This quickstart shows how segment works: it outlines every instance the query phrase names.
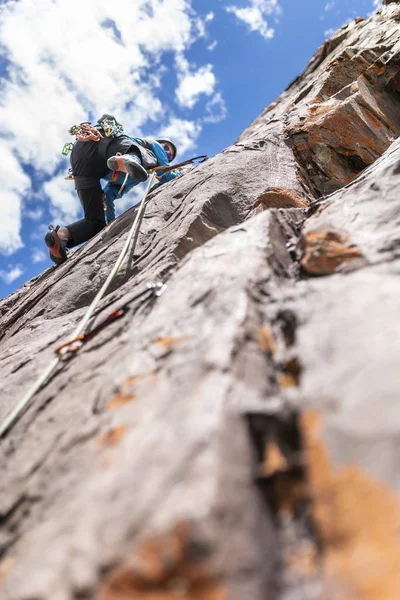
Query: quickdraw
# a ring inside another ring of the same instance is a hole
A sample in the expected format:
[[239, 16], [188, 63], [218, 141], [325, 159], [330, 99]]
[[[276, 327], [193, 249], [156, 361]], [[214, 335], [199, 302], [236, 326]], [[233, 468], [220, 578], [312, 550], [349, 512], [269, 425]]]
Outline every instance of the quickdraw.
[[197, 161], [201, 163], [207, 160], [209, 156], [205, 155], [201, 155], [186, 160], [177, 164], [172, 165], [166, 168], [167, 171], [176, 169], [186, 165], [194, 162]]
[[88, 331], [68, 340], [59, 346], [54, 351], [54, 353], [64, 359], [68, 358], [68, 354], [71, 355], [79, 351], [84, 344], [92, 339], [101, 331], [110, 324], [116, 320], [122, 317], [126, 314], [132, 303], [145, 296], [153, 297], [160, 297], [164, 292], [167, 286], [159, 282], [154, 283], [149, 283], [146, 289], [137, 294], [121, 307], [115, 310], [96, 326]]
[[[158, 166], [153, 168], [148, 171], [150, 173], [154, 173], [157, 179], [161, 179], [164, 174], [170, 171], [192, 163], [196, 161], [201, 163], [208, 159], [208, 155], [203, 155], [195, 157], [186, 160], [177, 164], [166, 166], [167, 165]], [[163, 175], [159, 176], [155, 173], [160, 170], [164, 171]]]
[[68, 156], [69, 152], [71, 152], [73, 147], [73, 143], [72, 142], [68, 142], [64, 144], [62, 151], [62, 155], [64, 156]]

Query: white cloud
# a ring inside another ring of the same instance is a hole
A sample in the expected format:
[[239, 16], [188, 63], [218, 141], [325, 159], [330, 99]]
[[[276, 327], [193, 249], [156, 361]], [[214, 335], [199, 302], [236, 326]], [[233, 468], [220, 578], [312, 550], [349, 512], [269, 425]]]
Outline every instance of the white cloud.
[[191, 66], [188, 62], [181, 54], [176, 57], [176, 64], [178, 72], [178, 80], [179, 84], [175, 93], [178, 104], [189, 109], [193, 108], [202, 94], [209, 96], [213, 93], [217, 82], [213, 70], [213, 66], [209, 64], [202, 67], [194, 71], [191, 70]]
[[60, 175], [45, 183], [43, 187], [45, 194], [49, 197], [51, 204], [50, 211], [55, 224], [65, 225], [76, 220], [82, 211], [80, 203], [74, 187], [73, 181], [66, 181], [63, 176]]
[[37, 207], [33, 209], [26, 209], [24, 210], [24, 214], [23, 216], [30, 219], [34, 221], [38, 221], [43, 217], [44, 211], [42, 208], [37, 208]]
[[34, 264], [42, 262], [46, 260], [47, 260], [48, 256], [47, 252], [44, 250], [40, 248], [34, 248], [32, 252], [32, 258], [31, 256], [32, 261]]
[[214, 14], [215, 13], [211, 12], [205, 16], [203, 20], [200, 18], [196, 19], [195, 24], [199, 37], [205, 37], [206, 35], [206, 24], [214, 19]]
[[225, 119], [227, 114], [227, 109], [223, 98], [219, 92], [206, 104], [206, 111], [207, 115], [204, 119], [205, 122], [216, 123], [221, 121]]
[[43, 241], [46, 233], [48, 232], [48, 225], [44, 224], [40, 224], [29, 236], [32, 241], [36, 241], [38, 240]]
[[[162, 85], [167, 72], [161, 61], [167, 52], [181, 57], [198, 38], [206, 35], [206, 26], [214, 17], [212, 12], [201, 18], [192, 8], [192, 0], [134, 0], [119, 0], [117, 11], [114, 5], [100, 0], [18, 0], [0, 0], [0, 58], [7, 59], [7, 76], [3, 78], [0, 93], [0, 131], [6, 136], [1, 142], [2, 161], [12, 165], [13, 178], [2, 176], [2, 221], [0, 225], [0, 253], [10, 254], [22, 246], [20, 234], [22, 200], [29, 190], [30, 182], [21, 165], [29, 165], [40, 180], [47, 180], [61, 163], [61, 148], [66, 141], [72, 141], [67, 132], [70, 126], [88, 118], [97, 118], [104, 112], [114, 113], [123, 123], [127, 134], [146, 135], [163, 120], [167, 121], [172, 136], [181, 138], [183, 147], [192, 147], [199, 132], [199, 124], [183, 125], [172, 108], [165, 103]], [[211, 96], [215, 91], [216, 82], [211, 65], [201, 65], [184, 71], [178, 67], [177, 99], [183, 105], [191, 109], [202, 95]], [[51, 200], [51, 211], [54, 217], [70, 217], [76, 214], [76, 195], [67, 182], [46, 183], [44, 187]]]
[[335, 32], [335, 30], [334, 28], [330, 28], [324, 31], [324, 35], [326, 39], [331, 37]]
[[257, 32], [266, 39], [272, 39], [275, 32], [274, 28], [270, 27], [267, 18], [272, 15], [277, 19], [281, 13], [281, 8], [277, 0], [249, 0], [249, 6], [244, 8], [234, 5], [226, 6], [225, 9], [227, 12], [232, 13], [241, 21], [245, 23], [252, 32]]
[[202, 130], [201, 124], [197, 122], [172, 118], [167, 126], [162, 128], [157, 137], [164, 136], [172, 138], [177, 146], [179, 155], [195, 147], [196, 141]]
[[373, 7], [373, 11], [372, 11], [366, 16], [370, 17], [374, 14], [375, 10], [376, 10], [382, 6], [382, 0], [373, 0], [372, 3]]
[[325, 11], [329, 11], [333, 9], [334, 8], [336, 3], [335, 0], [334, 0], [327, 2], [327, 4], [325, 6]]
[[207, 49], [210, 51], [212, 51], [217, 47], [218, 43], [215, 39], [211, 44], [207, 46]]
[[22, 202], [31, 185], [29, 177], [25, 174], [22, 167], [19, 162], [15, 153], [11, 150], [6, 141], [0, 139], [0, 180], [2, 183], [1, 202], [0, 237], [0, 252], [5, 255], [10, 255], [23, 246], [20, 235]]
[[9, 269], [8, 271], [4, 270], [0, 270], [0, 277], [6, 284], [10, 284], [12, 283], [17, 279], [24, 273], [24, 269], [21, 265], [17, 265], [13, 267], [12, 265], [8, 265]]

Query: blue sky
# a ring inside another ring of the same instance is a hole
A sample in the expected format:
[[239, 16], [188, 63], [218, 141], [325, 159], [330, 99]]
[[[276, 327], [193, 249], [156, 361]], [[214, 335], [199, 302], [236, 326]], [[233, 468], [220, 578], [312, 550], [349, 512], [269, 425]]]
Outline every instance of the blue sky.
[[[214, 155], [233, 142], [247, 125], [300, 74], [319, 45], [335, 30], [356, 16], [367, 16], [380, 4], [380, 0], [180, 0], [118, 0], [116, 16], [113, 3], [100, 0], [0, 0], [0, 137], [2, 196], [0, 204], [0, 299], [51, 265], [42, 239], [49, 223], [65, 225], [82, 216], [72, 183], [63, 180], [69, 163], [60, 155], [64, 142], [71, 141], [67, 131], [71, 125], [88, 119], [94, 121], [104, 112], [113, 112], [123, 124], [128, 134], [149, 137], [168, 135], [177, 141], [180, 160], [198, 154]], [[136, 201], [140, 192], [136, 191], [119, 200], [120, 213]]]

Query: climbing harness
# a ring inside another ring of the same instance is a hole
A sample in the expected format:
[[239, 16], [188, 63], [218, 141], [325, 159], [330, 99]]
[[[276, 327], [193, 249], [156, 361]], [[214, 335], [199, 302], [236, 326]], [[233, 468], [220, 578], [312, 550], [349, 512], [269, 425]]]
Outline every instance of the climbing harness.
[[2, 438], [17, 421], [29, 405], [36, 392], [44, 385], [65, 354], [70, 353], [68, 348], [70, 340], [76, 341], [84, 332], [97, 307], [120, 268], [133, 240], [132, 251], [133, 253], [137, 241], [141, 223], [143, 219], [147, 196], [156, 173], [151, 173], [146, 189], [135, 218], [124, 245], [111, 272], [88, 308], [84, 316], [66, 344], [59, 348], [56, 355], [17, 405], [0, 425], [0, 438]]

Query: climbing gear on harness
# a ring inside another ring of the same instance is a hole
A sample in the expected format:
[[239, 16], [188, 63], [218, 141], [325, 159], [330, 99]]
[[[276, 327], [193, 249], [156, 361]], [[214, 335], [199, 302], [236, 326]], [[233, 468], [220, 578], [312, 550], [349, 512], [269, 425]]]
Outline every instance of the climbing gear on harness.
[[[94, 314], [96, 309], [123, 262], [127, 254], [133, 239], [132, 248], [132, 255], [135, 248], [144, 214], [146, 203], [146, 199], [155, 177], [153, 172], [149, 178], [145, 193], [137, 211], [136, 216], [123, 247], [112, 270], [101, 288], [88, 308], [82, 320], [70, 338], [74, 340], [83, 333], [87, 325]], [[27, 408], [37, 391], [44, 385], [59, 363], [64, 354], [68, 352], [67, 346], [59, 351], [56, 357], [54, 357], [26, 394], [0, 425], [0, 438], [2, 438], [16, 422]]]
[[177, 148], [173, 141], [172, 140], [168, 138], [160, 138], [155, 141], [162, 145], [167, 155], [169, 162], [171, 162], [176, 158], [177, 152]]
[[74, 169], [70, 168], [68, 170], [67, 176], [63, 179], [68, 180], [72, 180], [74, 179], [73, 170]]
[[[125, 315], [129, 309], [131, 304], [140, 298], [147, 296], [151, 297], [153, 296], [158, 297], [162, 295], [166, 289], [166, 285], [159, 282], [146, 284], [148, 288], [137, 294], [121, 307], [115, 310], [97, 325], [85, 333], [81, 334], [74, 338], [67, 341], [59, 346], [54, 350], [55, 354], [59, 354], [61, 350], [66, 349], [69, 354], [74, 354], [79, 351], [83, 344], [91, 340], [108, 325]], [[64, 352], [63, 359], [68, 358], [64, 350]]]
[[114, 116], [106, 114], [104, 114], [97, 122], [103, 131], [105, 137], [116, 137], [123, 134], [124, 131], [122, 123], [117, 122]]
[[[99, 120], [99, 125], [92, 126], [89, 122], [83, 122], [79, 125], [73, 125], [69, 130], [69, 134], [75, 136], [77, 141], [85, 142], [92, 141], [98, 142], [104, 137], [100, 129], [101, 129], [106, 137], [111, 136], [120, 135], [123, 130], [122, 125], [117, 123], [115, 120], [115, 126], [104, 118], [103, 124], [101, 124]], [[62, 151], [63, 156], [68, 156], [68, 154], [73, 148], [74, 145], [71, 141], [64, 144]], [[104, 117], [111, 117], [108, 115], [104, 115]]]
[[88, 122], [84, 122], [77, 126], [75, 125], [71, 127], [69, 131], [70, 135], [75, 135], [77, 141], [85, 142], [92, 141], [96, 141], [96, 142], [100, 141], [103, 137], [99, 129], [93, 126]]
[[49, 249], [49, 254], [52, 261], [57, 264], [61, 264], [66, 261], [68, 257], [66, 251], [66, 247], [68, 240], [67, 238], [61, 239], [58, 235], [57, 231], [61, 228], [57, 225], [55, 228], [51, 225], [49, 225], [49, 232], [45, 236], [45, 242]]
[[68, 142], [64, 144], [62, 151], [62, 155], [64, 156], [68, 156], [69, 152], [71, 152], [73, 147], [73, 143], [72, 142]]
[[141, 164], [140, 159], [135, 155], [126, 154], [124, 155], [118, 155], [118, 154], [107, 159], [107, 164], [108, 168], [114, 171], [121, 171], [127, 173], [131, 177], [137, 181], [143, 182], [147, 180], [148, 176], [147, 172]]

